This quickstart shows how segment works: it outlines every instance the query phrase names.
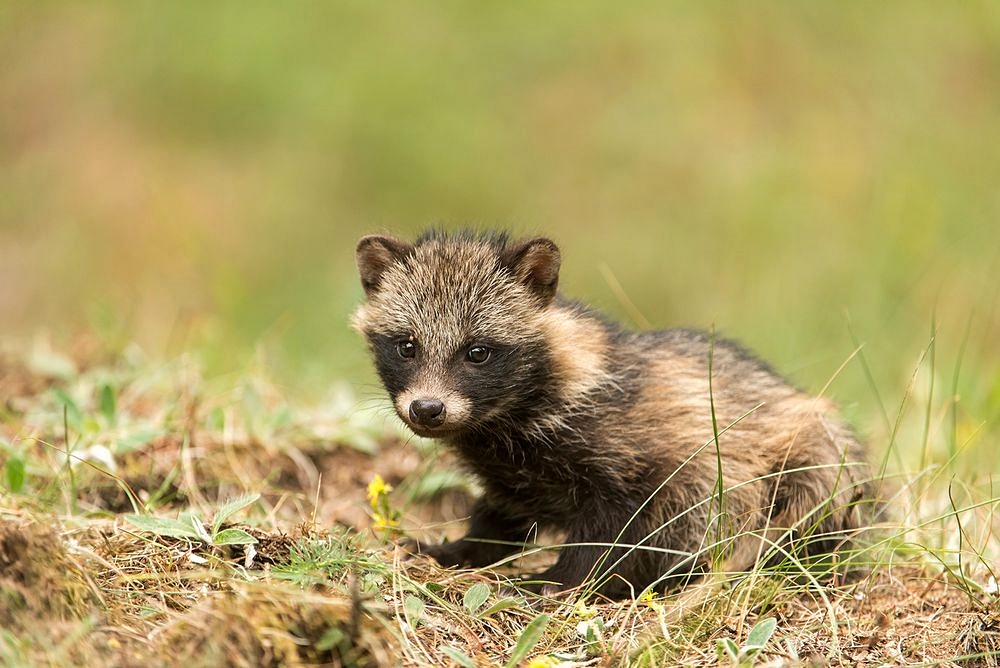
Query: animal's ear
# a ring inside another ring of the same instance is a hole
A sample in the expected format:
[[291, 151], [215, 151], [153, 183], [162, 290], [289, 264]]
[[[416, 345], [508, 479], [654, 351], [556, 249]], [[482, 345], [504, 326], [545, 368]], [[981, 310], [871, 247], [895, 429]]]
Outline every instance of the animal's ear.
[[370, 298], [377, 292], [386, 270], [395, 263], [403, 260], [413, 253], [413, 246], [407, 243], [388, 236], [371, 235], [361, 238], [356, 248], [356, 259], [362, 285], [366, 295]]
[[549, 304], [556, 295], [561, 259], [560, 252], [555, 243], [548, 239], [539, 237], [518, 243], [507, 251], [502, 258], [504, 263], [518, 280], [527, 286], [543, 305]]

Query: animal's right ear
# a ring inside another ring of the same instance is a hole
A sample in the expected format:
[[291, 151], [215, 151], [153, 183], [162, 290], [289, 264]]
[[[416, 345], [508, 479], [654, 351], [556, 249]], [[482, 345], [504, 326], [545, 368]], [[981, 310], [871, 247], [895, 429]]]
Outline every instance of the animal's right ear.
[[515, 277], [527, 287], [540, 301], [543, 306], [549, 304], [556, 295], [561, 259], [559, 250], [555, 243], [546, 238], [538, 237], [521, 242], [509, 249], [501, 259], [511, 270]]
[[392, 265], [405, 259], [413, 253], [413, 246], [407, 243], [388, 236], [371, 235], [361, 238], [356, 248], [356, 259], [362, 285], [367, 297], [371, 298], [378, 290], [385, 272]]

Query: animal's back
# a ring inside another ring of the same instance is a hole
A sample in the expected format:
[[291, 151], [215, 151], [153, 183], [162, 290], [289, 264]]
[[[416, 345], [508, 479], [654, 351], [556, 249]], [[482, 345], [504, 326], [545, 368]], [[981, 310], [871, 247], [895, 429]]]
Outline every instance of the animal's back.
[[727, 566], [739, 570], [747, 569], [774, 544], [788, 543], [788, 537], [816, 537], [811, 551], [826, 550], [863, 524], [865, 505], [858, 503], [872, 494], [863, 448], [827, 399], [810, 396], [786, 383], [766, 365], [739, 346], [698, 331], [673, 330], [640, 335], [644, 353], [654, 353], [642, 385], [641, 397], [625, 419], [627, 439], [646, 444], [661, 467], [652, 479], [669, 481], [657, 494], [664, 506], [653, 520], [667, 522], [680, 511], [693, 519], [674, 522], [654, 544], [684, 545], [691, 552], [707, 546], [705, 528], [712, 514], [720, 514], [732, 541]]

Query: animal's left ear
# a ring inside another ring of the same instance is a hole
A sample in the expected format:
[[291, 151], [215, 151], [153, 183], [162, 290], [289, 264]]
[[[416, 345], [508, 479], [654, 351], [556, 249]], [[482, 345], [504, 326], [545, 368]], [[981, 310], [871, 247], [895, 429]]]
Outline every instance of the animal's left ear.
[[370, 235], [362, 238], [358, 243], [356, 250], [356, 260], [363, 288], [368, 298], [372, 298], [380, 287], [384, 273], [395, 263], [403, 261], [414, 252], [413, 246], [407, 243], [388, 236]]
[[549, 304], [556, 295], [561, 259], [560, 252], [555, 243], [548, 239], [539, 237], [518, 243], [504, 253], [502, 260], [520, 282], [527, 286], [543, 305]]

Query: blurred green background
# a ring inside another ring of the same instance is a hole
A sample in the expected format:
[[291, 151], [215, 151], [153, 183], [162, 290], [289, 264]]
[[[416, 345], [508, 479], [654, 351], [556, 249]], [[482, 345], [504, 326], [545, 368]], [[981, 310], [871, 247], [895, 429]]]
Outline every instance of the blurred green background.
[[[407, 237], [432, 224], [497, 227], [552, 236], [564, 250], [563, 290], [635, 325], [635, 311], [655, 326], [713, 326], [751, 346], [800, 384], [819, 391], [861, 342], [874, 384], [856, 357], [829, 388], [866, 431], [885, 432], [910, 385], [918, 412], [930, 395], [949, 398], [931, 409], [933, 424], [957, 421], [961, 434], [996, 430], [1000, 414], [1000, 7], [992, 1], [955, 3], [583, 2], [566, 3], [174, 2], [14, 2], [0, 3], [0, 336], [28, 340], [44, 331], [59, 343], [91, 330], [113, 347], [135, 340], [156, 356], [200, 349], [216, 373], [236, 369], [260, 355], [292, 392], [312, 393], [345, 379], [363, 395], [375, 393], [363, 345], [346, 323], [361, 294], [352, 263], [355, 240], [364, 233], [387, 230]], [[935, 353], [918, 366], [936, 324]]]

